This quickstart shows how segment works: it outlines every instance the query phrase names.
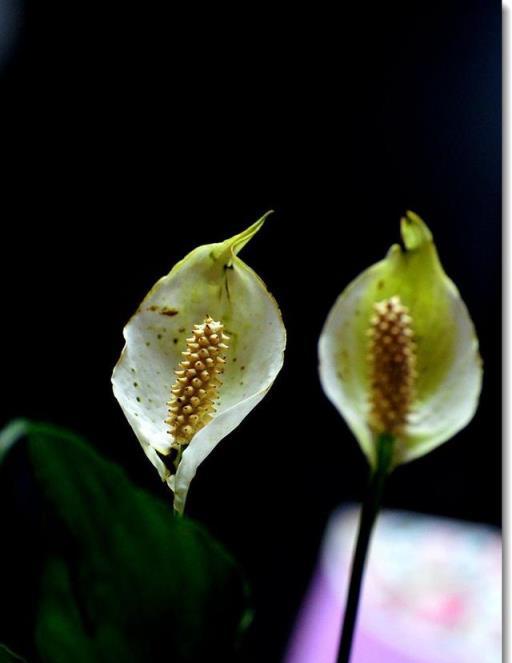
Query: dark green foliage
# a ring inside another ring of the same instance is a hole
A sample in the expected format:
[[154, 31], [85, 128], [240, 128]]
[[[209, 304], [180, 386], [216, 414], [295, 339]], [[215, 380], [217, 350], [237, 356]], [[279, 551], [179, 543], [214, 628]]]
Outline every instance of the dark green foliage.
[[25, 660], [20, 657], [16, 655], [7, 648], [1, 645], [0, 646], [0, 663], [11, 663], [22, 662]]
[[5, 452], [0, 472], [0, 508], [4, 529], [0, 557], [1, 581], [0, 639], [29, 660], [50, 663], [108, 663], [113, 662], [235, 660], [235, 648], [246, 613], [245, 587], [239, 571], [232, 558], [197, 525], [190, 521], [173, 517], [170, 499], [167, 505], [135, 487], [118, 467], [100, 458], [91, 448], [71, 433], [43, 425], [17, 421], [0, 439], [0, 460], [13, 430], [16, 444]]

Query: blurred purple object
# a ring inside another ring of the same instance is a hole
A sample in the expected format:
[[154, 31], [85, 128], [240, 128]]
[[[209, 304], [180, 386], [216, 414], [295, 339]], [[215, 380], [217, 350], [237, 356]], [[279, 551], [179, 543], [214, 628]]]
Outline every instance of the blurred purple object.
[[[373, 538], [360, 607], [351, 663], [497, 663], [501, 660], [501, 537], [496, 530], [488, 527], [404, 512], [382, 512]], [[298, 618], [284, 663], [335, 663], [346, 588], [359, 511], [352, 507], [334, 514], [327, 530], [318, 567]]]

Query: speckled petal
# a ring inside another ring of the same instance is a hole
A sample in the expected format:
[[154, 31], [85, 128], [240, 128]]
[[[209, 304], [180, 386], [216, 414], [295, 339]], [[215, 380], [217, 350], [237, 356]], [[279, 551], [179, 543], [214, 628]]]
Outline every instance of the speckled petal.
[[[115, 395], [146, 453], [163, 478], [175, 492], [175, 508], [182, 513], [189, 486], [198, 466], [224, 436], [234, 429], [267, 392], [282, 366], [286, 335], [278, 306], [257, 274], [237, 257], [237, 252], [250, 240], [263, 224], [265, 216], [244, 232], [222, 243], [200, 246], [174, 267], [171, 272], [156, 283], [124, 330], [126, 344], [112, 378]], [[214, 418], [194, 436], [182, 456], [176, 476], [173, 476], [161, 458], [169, 453], [172, 440], [166, 420], [170, 389], [175, 380], [174, 371], [179, 363], [194, 325], [202, 323], [207, 315], [223, 323], [226, 334], [230, 337], [226, 363]]]

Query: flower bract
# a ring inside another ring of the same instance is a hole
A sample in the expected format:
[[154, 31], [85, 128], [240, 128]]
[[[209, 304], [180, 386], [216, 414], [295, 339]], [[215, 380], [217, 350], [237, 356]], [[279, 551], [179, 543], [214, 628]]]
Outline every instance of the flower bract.
[[345, 419], [372, 465], [376, 464], [376, 445], [380, 435], [392, 435], [395, 439], [393, 465], [419, 457], [452, 437], [471, 420], [477, 407], [482, 381], [482, 370], [475, 330], [465, 305], [456, 287], [443, 270], [430, 230], [416, 214], [408, 212], [400, 222], [404, 248], [393, 245], [385, 258], [362, 272], [340, 295], [329, 313], [319, 341], [320, 377], [325, 393]]
[[174, 508], [182, 514], [190, 484], [199, 465], [222, 439], [232, 431], [261, 400], [270, 388], [283, 364], [286, 334], [278, 306], [259, 276], [238, 257], [238, 253], [263, 225], [266, 215], [241, 233], [223, 242], [199, 246], [154, 285], [124, 329], [125, 345], [112, 377], [114, 393], [147, 456], [174, 493]]

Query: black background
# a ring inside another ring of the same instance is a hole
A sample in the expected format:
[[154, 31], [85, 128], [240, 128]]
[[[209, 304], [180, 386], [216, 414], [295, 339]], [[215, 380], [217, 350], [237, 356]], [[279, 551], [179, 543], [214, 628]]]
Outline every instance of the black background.
[[496, 3], [441, 3], [438, 11], [413, 3], [378, 13], [369, 6], [358, 12], [312, 4], [281, 11], [258, 4], [177, 10], [112, 3], [31, 3], [21, 8], [17, 41], [1, 73], [3, 174], [0, 201], [2, 224], [2, 423], [20, 415], [68, 426], [85, 435], [96, 448], [125, 467], [135, 481], [167, 500], [169, 496], [142, 453], [110, 390], [110, 373], [122, 346], [122, 327], [152, 284], [193, 247], [230, 237], [271, 208], [276, 212], [241, 255], [262, 277], [281, 305], [289, 336], [285, 366], [268, 397], [202, 465], [189, 495], [188, 514], [202, 521], [242, 562], [252, 582], [256, 613], [251, 645], [254, 660], [278, 660], [311, 573], [327, 517], [338, 505], [362, 498], [367, 472], [365, 460], [342, 420], [323, 395], [317, 377], [316, 343], [327, 312], [343, 287], [399, 239], [399, 217], [408, 207], [423, 216], [432, 229], [446, 270], [457, 284], [476, 324], [486, 370], [480, 408], [470, 426], [432, 454], [398, 470], [390, 483], [385, 505], [495, 524], [500, 524], [501, 383], [500, 198], [500, 6]]

